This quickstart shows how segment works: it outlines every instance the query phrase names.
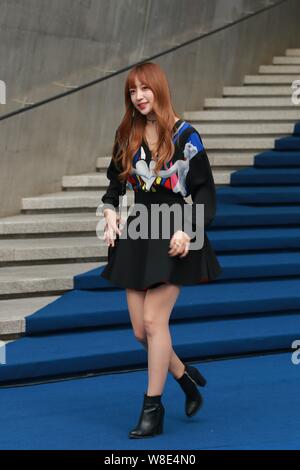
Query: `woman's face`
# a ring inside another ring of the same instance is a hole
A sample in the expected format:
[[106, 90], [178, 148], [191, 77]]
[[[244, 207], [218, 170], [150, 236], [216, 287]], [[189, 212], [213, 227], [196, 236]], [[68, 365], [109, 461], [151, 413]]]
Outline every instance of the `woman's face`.
[[137, 79], [136, 78], [135, 88], [130, 88], [129, 92], [130, 94], [131, 100], [136, 109], [142, 114], [145, 115], [149, 114], [152, 110], [153, 106], [154, 98], [153, 91]]

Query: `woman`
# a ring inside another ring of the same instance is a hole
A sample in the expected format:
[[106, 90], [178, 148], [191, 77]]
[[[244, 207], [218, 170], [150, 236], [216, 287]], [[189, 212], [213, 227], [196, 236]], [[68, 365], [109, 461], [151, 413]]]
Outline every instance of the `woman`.
[[[202, 405], [203, 399], [196, 386], [204, 386], [206, 381], [198, 369], [182, 362], [173, 350], [169, 327], [169, 319], [182, 285], [194, 285], [214, 280], [222, 271], [214, 252], [205, 233], [202, 248], [191, 249], [191, 238], [201, 226], [196, 218], [196, 204], [204, 205], [204, 229], [215, 217], [216, 203], [215, 187], [211, 168], [200, 135], [193, 126], [178, 117], [172, 106], [168, 82], [164, 72], [158, 64], [148, 62], [139, 64], [129, 71], [125, 85], [125, 115], [116, 133], [112, 158], [106, 174], [111, 183], [102, 199], [102, 208], [106, 223], [104, 237], [108, 246], [108, 262], [101, 275], [117, 286], [126, 289], [129, 314], [135, 336], [148, 351], [148, 389], [144, 396], [143, 405], [138, 424], [129, 434], [129, 438], [141, 438], [153, 436], [163, 432], [164, 407], [161, 400], [168, 369], [186, 394], [185, 411], [188, 416], [193, 416]], [[131, 223], [136, 221], [136, 215], [129, 214], [122, 232], [119, 226], [121, 220], [115, 211], [119, 206], [119, 196], [126, 194], [126, 186], [134, 190], [134, 204], [142, 204], [147, 214], [142, 223], [148, 230], [146, 237], [123, 237]], [[181, 223], [187, 222], [184, 230], [178, 230], [172, 217], [168, 218], [171, 236], [163, 237], [158, 222], [159, 237], [149, 236], [155, 204], [162, 208], [161, 203], [170, 207], [175, 204], [182, 210]], [[187, 204], [183, 197], [191, 195], [193, 212], [188, 215], [183, 211]]]

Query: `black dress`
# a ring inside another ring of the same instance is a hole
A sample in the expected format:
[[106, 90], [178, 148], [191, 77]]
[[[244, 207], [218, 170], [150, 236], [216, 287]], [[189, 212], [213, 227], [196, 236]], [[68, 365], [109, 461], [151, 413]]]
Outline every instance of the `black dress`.
[[[158, 176], [151, 172], [154, 162], [149, 148], [144, 140], [141, 146], [133, 158], [132, 173], [127, 177], [127, 182], [123, 183], [118, 180], [119, 172], [112, 158], [107, 171], [107, 176], [110, 181], [109, 187], [102, 199], [103, 204], [102, 211], [107, 207], [118, 209], [119, 205], [119, 197], [125, 194], [127, 188], [134, 190], [134, 204], [141, 204], [148, 209], [147, 237], [131, 238], [127, 232], [128, 225], [141, 214], [130, 211], [120, 236], [116, 236], [114, 247], [108, 246], [108, 262], [100, 275], [117, 287], [144, 290], [166, 283], [180, 285], [192, 285], [213, 281], [223, 272], [205, 231], [206, 227], [211, 223], [215, 216], [216, 210], [216, 191], [210, 164], [199, 133], [190, 123], [180, 119], [175, 124], [173, 130], [173, 141], [176, 149], [171, 159], [160, 172]], [[190, 195], [194, 204], [188, 204], [191, 211], [184, 215], [181, 220], [187, 222], [183, 229], [174, 225], [174, 217], [170, 216], [168, 220], [170, 225], [170, 237], [162, 236], [161, 226], [164, 215], [159, 218], [159, 235], [151, 238], [151, 224], [153, 224], [150, 214], [155, 205], [165, 204], [169, 207], [176, 203], [183, 209], [186, 202], [184, 198]], [[196, 204], [204, 204], [204, 242], [202, 248], [190, 250], [186, 256], [181, 259], [179, 255], [173, 256], [168, 255], [171, 236], [178, 229], [183, 230], [192, 237], [191, 243], [196, 239], [192, 236], [199, 230], [203, 228], [203, 219], [200, 226], [196, 215]]]

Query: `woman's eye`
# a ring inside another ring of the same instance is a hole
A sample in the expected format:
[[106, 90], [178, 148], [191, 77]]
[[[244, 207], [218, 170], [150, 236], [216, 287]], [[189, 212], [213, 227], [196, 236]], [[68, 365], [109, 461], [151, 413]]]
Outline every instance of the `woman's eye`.
[[[143, 91], [145, 88], [146, 90], [150, 88], [146, 86], [144, 86], [142, 87]], [[136, 91], [134, 90], [130, 90], [130, 94], [134, 93]]]

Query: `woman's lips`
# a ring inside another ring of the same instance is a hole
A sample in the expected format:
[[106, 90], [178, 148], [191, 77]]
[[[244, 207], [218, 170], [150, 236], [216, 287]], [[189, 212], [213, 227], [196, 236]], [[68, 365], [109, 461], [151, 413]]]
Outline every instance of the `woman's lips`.
[[142, 109], [146, 107], [147, 105], [147, 103], [142, 104], [138, 105], [139, 108]]

